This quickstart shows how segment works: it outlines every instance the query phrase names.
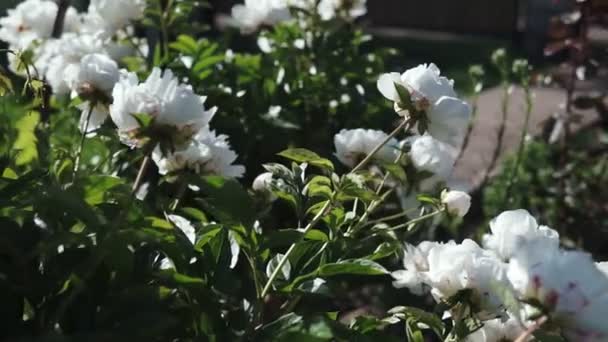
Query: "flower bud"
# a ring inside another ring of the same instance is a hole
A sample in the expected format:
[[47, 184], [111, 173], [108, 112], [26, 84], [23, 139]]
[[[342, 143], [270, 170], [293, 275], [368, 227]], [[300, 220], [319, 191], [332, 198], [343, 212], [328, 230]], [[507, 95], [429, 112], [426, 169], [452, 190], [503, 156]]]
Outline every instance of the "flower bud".
[[464, 217], [470, 209], [471, 203], [471, 197], [467, 193], [460, 191], [450, 191], [444, 190], [441, 195], [441, 202], [446, 205], [447, 211], [452, 214], [456, 215], [459, 217]]

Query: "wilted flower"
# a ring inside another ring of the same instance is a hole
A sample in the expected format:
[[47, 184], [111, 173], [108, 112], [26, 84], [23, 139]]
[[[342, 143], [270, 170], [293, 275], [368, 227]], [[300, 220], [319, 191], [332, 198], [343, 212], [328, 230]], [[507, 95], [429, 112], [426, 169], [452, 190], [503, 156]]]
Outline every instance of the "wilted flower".
[[459, 217], [464, 217], [470, 209], [471, 203], [471, 197], [465, 192], [453, 190], [449, 191], [444, 190], [441, 195], [441, 201], [446, 207], [448, 212], [458, 216]]
[[[344, 129], [334, 136], [334, 143], [336, 151], [335, 156], [345, 165], [354, 167], [357, 163], [368, 155], [389, 136], [385, 133], [377, 130], [365, 129], [358, 128], [350, 130]], [[399, 154], [399, 145], [397, 139], [390, 139], [390, 141], [386, 144], [374, 155], [374, 159], [384, 162], [389, 163], [395, 162]]]
[[164, 154], [159, 146], [153, 152], [152, 157], [159, 169], [159, 173], [164, 175], [186, 169], [202, 175], [217, 175], [232, 178], [237, 178], [242, 176], [246, 169], [241, 165], [233, 165], [238, 156], [230, 147], [226, 135], [217, 135], [213, 132], [205, 128], [195, 136], [189, 145], [184, 148], [170, 152]]
[[454, 146], [459, 146], [466, 131], [471, 115], [471, 108], [466, 102], [459, 99], [453, 89], [453, 81], [440, 75], [440, 70], [433, 64], [428, 65], [424, 64], [408, 70], [402, 74], [396, 73], [389, 73], [381, 75], [377, 83], [378, 90], [388, 99], [395, 102], [396, 108], [400, 116], [408, 113], [401, 108], [401, 99], [394, 84], [401, 86], [409, 92], [413, 105], [417, 110], [424, 111], [428, 120], [428, 132], [437, 139]]
[[490, 224], [491, 234], [485, 234], [483, 237], [483, 245], [484, 247], [497, 253], [503, 260], [508, 261], [522, 244], [527, 240], [542, 238], [546, 239], [551, 248], [556, 249], [559, 245], [559, 234], [554, 230], [545, 226], [539, 226], [534, 218], [526, 210], [520, 209], [518, 210], [505, 211], [491, 221]]
[[[144, 114], [151, 117], [151, 126], [163, 132], [162, 138], [168, 140], [168, 143], [174, 147], [188, 143], [190, 138], [209, 123], [216, 109], [205, 110], [204, 104], [205, 98], [195, 94], [189, 85], [180, 84], [171, 71], [166, 69], [162, 74], [160, 69], [155, 68], [145, 82], [141, 83], [135, 73], [125, 73], [113, 89], [113, 103], [110, 108], [111, 117], [117, 127], [122, 140], [126, 145], [137, 146], [140, 142], [138, 136], [140, 126], [133, 114]], [[149, 137], [153, 139], [162, 137]]]
[[430, 172], [442, 178], [446, 178], [451, 174], [456, 160], [457, 152], [453, 147], [440, 141], [429, 135], [411, 137], [407, 140], [412, 143], [409, 155], [413, 164], [418, 170]]
[[323, 20], [328, 20], [332, 19], [337, 16], [343, 15], [345, 19], [353, 19], [365, 15], [367, 12], [366, 4], [366, 0], [321, 0], [317, 8], [319, 14]]
[[232, 7], [232, 18], [235, 25], [240, 28], [243, 33], [250, 33], [256, 31], [261, 25], [274, 25], [279, 22], [291, 19], [291, 16], [288, 5], [288, 1], [284, 0], [245, 0], [245, 4], [238, 4]]
[[[46, 39], [51, 38], [52, 32], [58, 9], [57, 2], [49, 0], [26, 0], [17, 5], [15, 9], [9, 9], [6, 17], [0, 18], [0, 39], [8, 43], [12, 48], [19, 49], [25, 49], [31, 46], [33, 42]], [[64, 32], [73, 32], [77, 30], [79, 26], [79, 20], [77, 12], [73, 7], [69, 7], [66, 13], [64, 25]]]

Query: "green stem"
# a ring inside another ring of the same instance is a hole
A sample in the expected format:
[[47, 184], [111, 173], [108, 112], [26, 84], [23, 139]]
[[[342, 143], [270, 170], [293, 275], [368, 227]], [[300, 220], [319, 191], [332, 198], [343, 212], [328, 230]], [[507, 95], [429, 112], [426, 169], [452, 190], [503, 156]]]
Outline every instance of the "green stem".
[[526, 102], [526, 108], [524, 125], [520, 139], [518, 149], [516, 156], [515, 162], [513, 167], [508, 181], [507, 186], [501, 207], [505, 206], [509, 200], [512, 187], [518, 176], [519, 167], [523, 158], [523, 155], [525, 151], [525, 142], [526, 136], [528, 132], [529, 121], [531, 116], [533, 105], [532, 95], [529, 86], [525, 86]]
[[132, 193], [135, 194], [139, 189], [142, 184], [143, 180], [143, 179], [148, 168], [150, 163], [150, 156], [146, 155], [142, 161], [141, 165], [132, 188]]
[[365, 212], [360, 218], [354, 226], [349, 227], [344, 235], [350, 236], [354, 236], [359, 230], [363, 228], [364, 224], [369, 216], [373, 213], [380, 204], [384, 202], [389, 195], [393, 193], [394, 189], [390, 189], [383, 194], [380, 199], [372, 201]]
[[[423, 215], [419, 217], [408, 221], [402, 224], [391, 227], [386, 229], [386, 230], [390, 231], [394, 231], [402, 228], [411, 226], [430, 218], [431, 218], [440, 214], [444, 212], [446, 210], [443, 208], [428, 214]], [[410, 230], [410, 228], [407, 229]]]
[[283, 256], [276, 267], [271, 274], [262, 291], [261, 296], [262, 300], [266, 296], [271, 288], [273, 283], [287, 261], [289, 257], [294, 250], [298, 243], [303, 239], [307, 232], [311, 230], [316, 223], [324, 216], [329, 209], [332, 201], [328, 200], [311, 221], [302, 231], [302, 236], [299, 241], [293, 243]]
[[72, 180], [74, 181], [76, 178], [80, 165], [81, 158], [88, 129], [95, 104], [91, 103], [90, 106], [85, 123], [84, 128], [81, 135], [80, 143], [78, 148], [76, 157], [73, 170], [73, 175]]
[[396, 219], [406, 216], [410, 213], [418, 209], [417, 207], [413, 207], [406, 210], [400, 213], [399, 213], [375, 220], [370, 221], [366, 223], [366, 226], [375, 225], [375, 224], [393, 220]]
[[188, 188], [188, 184], [186, 181], [182, 180], [181, 179], [178, 190], [174, 201], [170, 208], [170, 212], [175, 212], [181, 200], [184, 196]]
[[378, 144], [363, 160], [352, 169], [350, 173], [355, 173], [365, 166], [366, 166], [368, 162], [372, 159], [377, 152], [392, 139], [402, 130], [406, 128], [410, 122], [409, 118], [405, 118], [398, 127], [393, 130], [385, 139], [382, 143]]

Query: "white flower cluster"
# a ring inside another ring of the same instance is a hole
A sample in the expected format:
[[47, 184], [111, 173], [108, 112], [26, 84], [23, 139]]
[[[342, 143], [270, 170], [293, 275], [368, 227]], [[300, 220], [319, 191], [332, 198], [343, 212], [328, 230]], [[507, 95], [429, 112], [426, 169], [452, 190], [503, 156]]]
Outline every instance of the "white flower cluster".
[[606, 263], [596, 264], [587, 253], [564, 250], [559, 248], [559, 233], [545, 226], [539, 226], [534, 218], [525, 210], [515, 210], [502, 213], [490, 223], [491, 233], [483, 236], [483, 248], [469, 238], [461, 243], [450, 242], [442, 243], [425, 241], [416, 246], [406, 245], [403, 261], [404, 269], [392, 273], [394, 285], [399, 288], [406, 287], [416, 294], [430, 293], [436, 301], [443, 301], [466, 289], [471, 292], [470, 303], [477, 318], [484, 322], [484, 327], [468, 337], [468, 341], [484, 341], [489, 342], [512, 341], [531, 324], [530, 319], [546, 314], [552, 326], [557, 326], [562, 334], [574, 341], [608, 341], [608, 328], [604, 320], [608, 312], [608, 277]]
[[232, 11], [231, 24], [241, 29], [242, 33], [251, 33], [256, 31], [263, 26], [273, 26], [280, 22], [288, 21], [294, 19], [290, 8], [301, 9], [307, 11], [316, 11], [322, 20], [330, 20], [339, 17], [349, 20], [365, 15], [367, 13], [366, 0], [322, 0], [318, 3], [314, 0], [245, 0], [243, 4], [238, 4], [232, 7]]
[[[85, 101], [80, 107], [82, 111], [80, 126], [81, 130], [91, 132], [100, 127], [109, 115], [116, 126], [122, 141], [131, 147], [142, 146], [144, 139], [167, 143], [170, 147], [169, 152], [159, 145], [153, 152], [153, 160], [158, 164], [161, 175], [187, 169], [198, 173], [222, 175], [228, 177], [240, 177], [244, 172], [244, 167], [232, 164], [238, 156], [230, 148], [225, 135], [216, 135], [208, 126], [216, 108], [207, 111], [204, 106], [205, 98], [195, 94], [190, 86], [181, 84], [169, 69], [164, 72], [155, 68], [144, 82], [140, 83], [136, 74], [119, 69], [118, 61], [121, 57], [132, 53], [115, 41], [130, 34], [130, 22], [142, 17], [146, 4], [146, 0], [92, 0], [86, 13], [80, 14], [71, 6], [67, 11], [64, 34], [56, 39], [51, 37], [58, 10], [56, 3], [50, 0], [26, 0], [9, 12], [7, 17], [0, 19], [0, 38], [8, 42], [13, 49], [33, 49], [36, 69], [48, 82], [56, 95], [70, 94], [81, 97]], [[143, 136], [136, 115], [147, 115], [151, 121], [151, 136]]]
[[[114, 85], [119, 79], [119, 69], [117, 61], [120, 57], [130, 53], [130, 47], [116, 42], [114, 38], [120, 35], [125, 35], [129, 24], [143, 15], [146, 0], [91, 0], [87, 13], [78, 13], [72, 6], [67, 9], [63, 27], [63, 33], [60, 38], [53, 38], [52, 33], [59, 7], [54, 0], [26, 0], [13, 9], [9, 10], [7, 16], [0, 19], [0, 39], [9, 43], [11, 50], [32, 50], [36, 75], [46, 79], [56, 95], [64, 95], [81, 96], [86, 102], [82, 104], [81, 129], [92, 131], [99, 127], [108, 116], [108, 105], [111, 101], [111, 93]], [[11, 62], [15, 65], [15, 57], [10, 55]]]
[[[388, 99], [394, 102], [394, 110], [405, 119], [416, 119], [418, 124], [418, 130], [425, 130], [422, 135], [416, 135], [407, 139], [402, 143], [409, 148], [409, 157], [414, 167], [419, 171], [428, 173], [433, 176], [426, 179], [416, 186], [406, 190], [398, 191], [402, 201], [402, 206], [407, 209], [418, 205], [416, 198], [417, 192], [430, 192], [442, 182], [449, 182], [459, 150], [467, 130], [471, 116], [471, 108], [468, 103], [458, 98], [454, 88], [454, 81], [442, 76], [437, 66], [433, 64], [423, 64], [407, 70], [403, 74], [395, 73], [388, 73], [380, 76], [377, 83], [378, 90]], [[410, 99], [402, 99], [398, 91], [406, 92]], [[410, 103], [401, 103], [406, 100]]]
[[[117, 128], [123, 143], [133, 147], [141, 146], [146, 138], [158, 139], [159, 144], [153, 152], [152, 156], [158, 167], [160, 173], [164, 175], [186, 169], [204, 175], [221, 175], [227, 177], [241, 177], [245, 171], [244, 166], [232, 165], [238, 156], [230, 148], [225, 135], [217, 135], [209, 128], [209, 124], [217, 108], [206, 110], [204, 104], [205, 98], [195, 94], [189, 85], [181, 84], [169, 69], [163, 72], [155, 67], [146, 80], [140, 83], [136, 74], [123, 72], [121, 79], [115, 86], [112, 93], [114, 101], [110, 108], [110, 115]], [[150, 128], [153, 136], [142, 136], [140, 123], [135, 116], [144, 114], [150, 118]], [[170, 146], [168, 150], [161, 145]]]

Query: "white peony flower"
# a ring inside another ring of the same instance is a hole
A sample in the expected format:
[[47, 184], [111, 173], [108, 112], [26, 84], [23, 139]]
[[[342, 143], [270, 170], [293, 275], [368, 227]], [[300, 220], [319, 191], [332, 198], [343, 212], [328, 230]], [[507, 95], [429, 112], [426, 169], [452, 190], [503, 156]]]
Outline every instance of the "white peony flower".
[[483, 250], [472, 240], [466, 239], [460, 244], [451, 243], [437, 246], [429, 251], [428, 258], [429, 270], [426, 274], [428, 278], [428, 285], [432, 287], [431, 294], [438, 300], [446, 299], [465, 289], [473, 290], [473, 298], [471, 298], [480, 310], [477, 314], [480, 319], [488, 319], [495, 318], [504, 314], [504, 305], [497, 289], [503, 291], [511, 288], [507, 281], [505, 264], [496, 258], [493, 254]]
[[174, 151], [164, 156], [159, 146], [153, 152], [152, 157], [159, 169], [159, 173], [163, 175], [186, 169], [194, 172], [198, 174], [209, 175], [217, 175], [232, 178], [237, 178], [242, 176], [246, 169], [241, 165], [232, 165], [238, 156], [230, 147], [226, 135], [217, 135], [206, 128], [197, 134], [188, 146], [182, 149]]
[[131, 21], [139, 19], [143, 17], [146, 4], [146, 0], [92, 0], [89, 5], [88, 12], [84, 19], [86, 26], [85, 31], [89, 31], [92, 33], [99, 33], [106, 37], [111, 37], [119, 30], [129, 25]]
[[84, 56], [80, 62], [78, 73], [76, 78], [70, 88], [81, 94], [100, 93], [107, 98], [111, 97], [114, 86], [120, 78], [120, 73], [117, 63], [105, 54], [96, 53]]
[[[369, 154], [380, 144], [386, 139], [388, 135], [382, 131], [367, 129], [363, 129], [359, 128], [350, 130], [344, 129], [334, 136], [334, 143], [336, 151], [335, 155], [345, 166], [353, 167], [361, 160]], [[399, 144], [396, 139], [392, 139], [387, 143], [374, 155], [374, 159], [384, 162], [390, 163], [395, 162], [399, 154]]]
[[403, 261], [404, 270], [400, 270], [390, 273], [395, 280], [393, 282], [393, 286], [397, 288], [407, 287], [411, 292], [417, 295], [423, 295], [425, 288], [424, 286], [427, 281], [425, 273], [429, 271], [428, 256], [430, 250], [440, 244], [438, 242], [423, 241], [417, 247], [407, 244], [405, 246]]
[[453, 191], [448, 191], [444, 190], [441, 195], [441, 202], [446, 205], [447, 211], [451, 213], [460, 217], [464, 217], [470, 209], [471, 203], [471, 198], [466, 192], [451, 190]]
[[146, 114], [152, 117], [154, 127], [164, 127], [172, 130], [167, 138], [176, 146], [187, 141], [209, 123], [216, 109], [206, 110], [204, 106], [205, 98], [195, 94], [189, 85], [180, 84], [171, 71], [166, 69], [163, 74], [159, 68], [154, 68], [147, 80], [140, 84], [136, 73], [124, 73], [112, 91], [113, 103], [110, 108], [110, 115], [117, 127], [122, 140], [126, 145], [137, 146], [138, 142], [135, 136], [139, 127], [138, 123], [132, 114]]
[[573, 341], [604, 341], [608, 333], [608, 327], [605, 320], [608, 313], [608, 277], [596, 265], [589, 254], [577, 251], [564, 251], [557, 248], [551, 240], [544, 238], [538, 238], [533, 240], [523, 241], [511, 259], [508, 270], [508, 276], [521, 300], [534, 300], [541, 304], [548, 311], [552, 321], [561, 327], [564, 334]]
[[[16, 8], [7, 10], [7, 16], [0, 18], [0, 40], [3, 40], [16, 49], [27, 49], [34, 42], [51, 38], [53, 27], [57, 15], [58, 7], [55, 1], [47, 0], [28, 0], [21, 2]], [[66, 13], [63, 32], [74, 32], [78, 30], [79, 24], [79, 18], [77, 12], [73, 7], [69, 7]]]
[[[466, 337], [465, 342], [505, 342], [514, 341], [525, 332], [526, 326], [513, 317], [510, 317], [506, 322], [501, 319], [496, 319], [483, 322], [483, 327], [472, 334]], [[525, 340], [528, 341], [532, 340], [532, 336]]]
[[405, 115], [405, 111], [401, 110], [398, 105], [401, 101], [394, 84], [400, 85], [409, 91], [416, 108], [420, 110], [424, 110], [429, 121], [428, 126], [428, 132], [437, 139], [454, 146], [460, 145], [466, 131], [471, 115], [471, 108], [466, 102], [459, 99], [453, 89], [453, 81], [440, 75], [440, 70], [433, 64], [428, 65], [424, 64], [408, 70], [404, 74], [390, 73], [381, 75], [377, 83], [378, 90], [388, 99], [395, 102], [396, 108], [400, 115]]
[[280, 22], [290, 20], [291, 18], [291, 14], [288, 5], [288, 1], [284, 0], [245, 0], [245, 4], [238, 4], [232, 7], [232, 16], [233, 24], [241, 29], [242, 33], [251, 33], [255, 31], [262, 25], [274, 25]]
[[69, 94], [72, 89], [71, 86], [76, 84], [79, 76], [81, 60], [87, 55], [103, 52], [103, 42], [95, 36], [79, 34], [64, 34], [60, 39], [53, 41], [49, 41], [50, 49], [47, 53], [52, 54], [49, 60], [45, 75], [55, 94], [62, 95]]
[[414, 166], [421, 171], [427, 171], [445, 179], [451, 174], [457, 157], [457, 151], [453, 147], [442, 142], [429, 135], [411, 137], [407, 140], [413, 141], [409, 155]]
[[480, 311], [475, 314], [481, 319], [492, 319], [504, 315], [505, 310], [502, 297], [498, 294], [502, 291], [511, 291], [506, 275], [506, 265], [496, 258], [493, 254], [483, 250], [474, 241], [466, 239], [460, 245], [452, 241], [444, 244], [433, 242], [423, 242], [417, 247], [407, 246], [403, 262], [405, 269], [392, 273], [395, 287], [406, 287], [416, 294], [422, 294], [425, 287], [431, 288], [430, 292], [437, 301], [442, 301], [455, 295], [462, 290], [468, 289], [472, 290], [472, 301]]
[[345, 15], [345, 19], [353, 19], [364, 15], [367, 13], [366, 0], [321, 0], [317, 8], [319, 14], [323, 20], [330, 20], [341, 14]]
[[525, 240], [544, 238], [553, 250], [559, 246], [559, 233], [549, 227], [543, 226], [539, 226], [534, 218], [526, 210], [520, 209], [519, 210], [505, 211], [491, 221], [490, 224], [491, 234], [485, 234], [482, 239], [484, 247], [497, 253], [503, 260], [508, 261]]

